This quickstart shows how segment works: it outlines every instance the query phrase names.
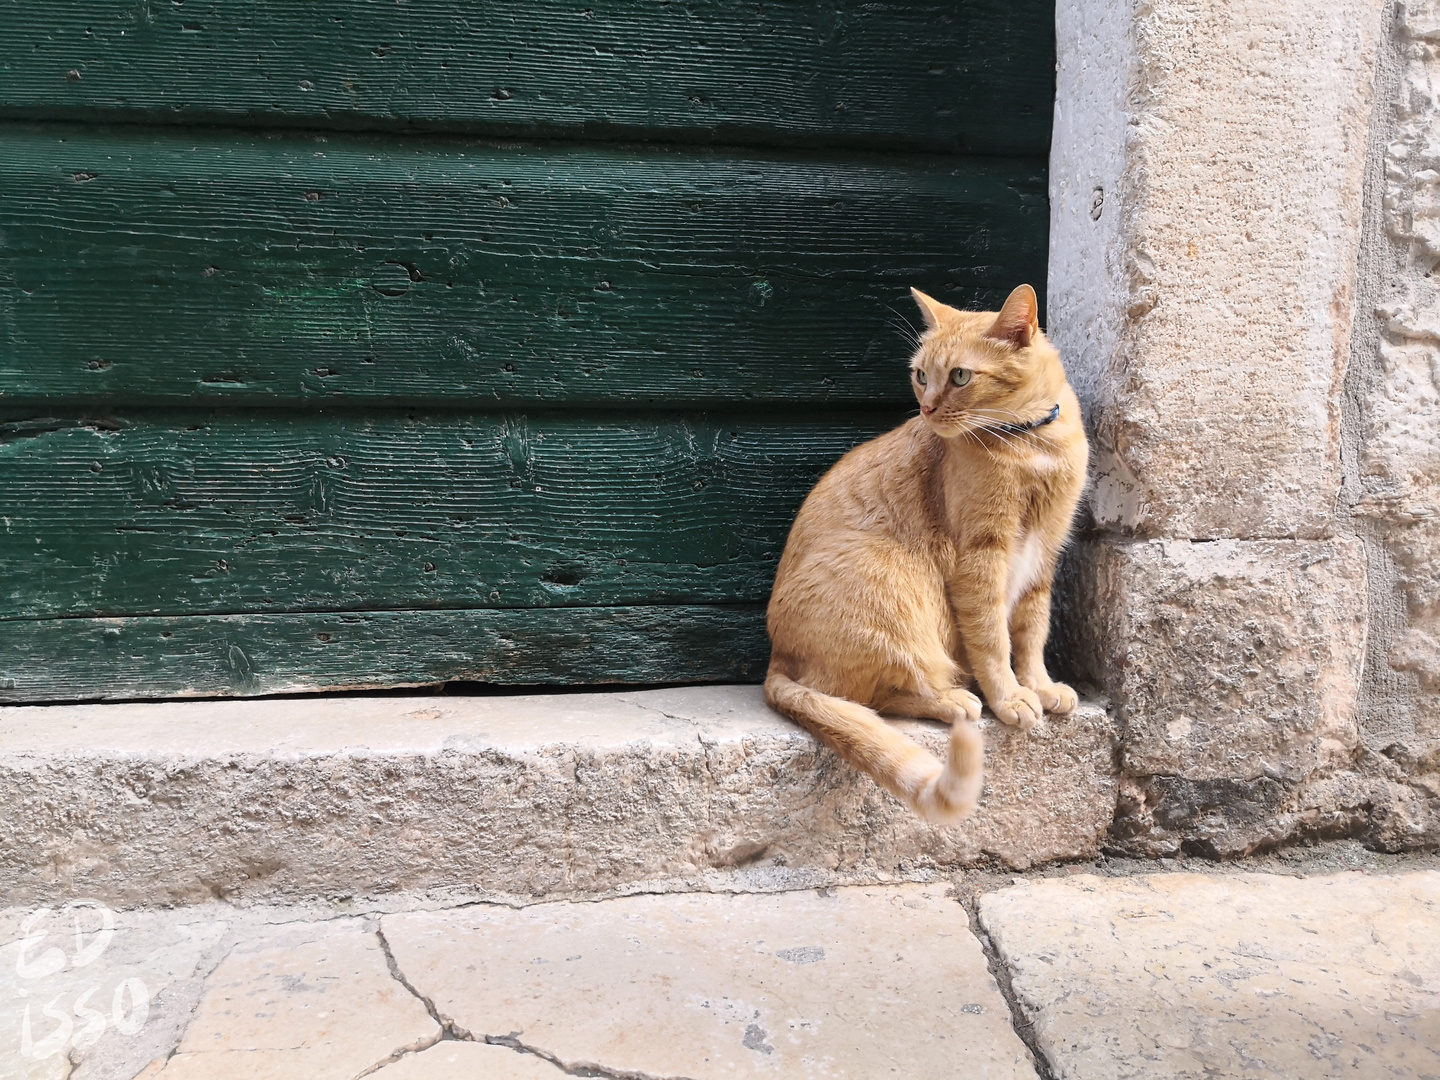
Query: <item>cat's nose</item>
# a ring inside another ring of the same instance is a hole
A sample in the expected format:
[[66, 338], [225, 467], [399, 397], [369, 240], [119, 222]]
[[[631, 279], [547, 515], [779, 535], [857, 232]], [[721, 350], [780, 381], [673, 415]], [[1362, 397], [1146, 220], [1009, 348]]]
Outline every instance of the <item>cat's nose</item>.
[[921, 404], [920, 409], [922, 416], [927, 417], [934, 413], [936, 407], [931, 404]]

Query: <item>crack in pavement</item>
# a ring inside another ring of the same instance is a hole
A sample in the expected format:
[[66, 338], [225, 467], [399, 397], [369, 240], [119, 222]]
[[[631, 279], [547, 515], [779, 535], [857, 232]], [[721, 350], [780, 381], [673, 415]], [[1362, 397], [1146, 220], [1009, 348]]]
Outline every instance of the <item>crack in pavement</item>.
[[438, 1030], [432, 1038], [424, 1039], [393, 1051], [383, 1059], [357, 1073], [352, 1080], [360, 1080], [373, 1074], [384, 1068], [396, 1063], [405, 1057], [429, 1049], [444, 1040], [444, 1030]]
[[985, 955], [990, 973], [1009, 1009], [1012, 1028], [1031, 1053], [1038, 1080], [1056, 1080], [1053, 1068], [1040, 1047], [1034, 1029], [1034, 1021], [1028, 1018], [1013, 986], [1010, 972], [993, 941], [981, 922], [978, 913], [979, 891], [973, 889], [963, 896], [957, 891], [955, 897], [967, 913], [970, 931], [980, 944]]
[[[440, 1029], [443, 1034], [448, 1032], [451, 1038], [462, 1038], [452, 1021], [441, 1016], [432, 1000], [423, 994], [408, 980], [400, 969], [391, 947], [383, 931], [383, 924], [377, 920], [375, 927], [376, 936], [391, 975], [397, 981], [421, 1003]], [[463, 1037], [468, 1038], [468, 1032]]]
[[437, 1026], [433, 1037], [423, 1038], [391, 1052], [388, 1056], [357, 1073], [352, 1080], [360, 1080], [371, 1075], [411, 1054], [422, 1052], [449, 1038], [456, 1039], [452, 1025], [441, 1017], [432, 1001], [420, 993], [408, 980], [401, 971], [378, 919], [374, 931], [391, 976], [424, 1006], [428, 1014]]
[[637, 1070], [617, 1070], [593, 1063], [570, 1066], [566, 1064], [555, 1055], [543, 1049], [520, 1041], [518, 1031], [503, 1036], [487, 1035], [481, 1040], [489, 1044], [503, 1046], [544, 1059], [566, 1075], [589, 1078], [604, 1078], [608, 1080], [693, 1080], [693, 1078], [678, 1076], [669, 1077]]
[[693, 1080], [684, 1076], [667, 1077], [640, 1071], [611, 1069], [598, 1064], [567, 1065], [555, 1055], [543, 1049], [520, 1041], [520, 1032], [511, 1032], [505, 1035], [476, 1035], [440, 1013], [433, 1000], [424, 994], [405, 976], [383, 931], [383, 925], [377, 922], [375, 932], [390, 974], [423, 1005], [439, 1029], [435, 1038], [424, 1044], [402, 1049], [358, 1074], [354, 1080], [371, 1075], [412, 1053], [418, 1053], [445, 1041], [481, 1042], [506, 1048], [543, 1059], [566, 1075], [609, 1080]]

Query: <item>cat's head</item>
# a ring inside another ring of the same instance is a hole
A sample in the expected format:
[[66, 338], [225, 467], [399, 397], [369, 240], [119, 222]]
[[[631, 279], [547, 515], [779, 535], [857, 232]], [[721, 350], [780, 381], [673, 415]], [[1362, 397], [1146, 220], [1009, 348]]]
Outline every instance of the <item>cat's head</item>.
[[1057, 354], [1038, 328], [1037, 297], [1031, 285], [1020, 285], [1011, 293], [999, 313], [962, 311], [937, 301], [918, 290], [911, 290], [927, 326], [911, 363], [911, 382], [925, 422], [937, 433], [948, 438], [979, 429], [1003, 430], [1002, 425], [1030, 423], [1051, 410], [1065, 378]]

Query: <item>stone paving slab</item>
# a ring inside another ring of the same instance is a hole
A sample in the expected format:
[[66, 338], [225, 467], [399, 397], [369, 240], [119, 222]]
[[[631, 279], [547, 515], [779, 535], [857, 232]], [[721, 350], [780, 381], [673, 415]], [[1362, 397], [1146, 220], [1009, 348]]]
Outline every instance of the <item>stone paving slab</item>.
[[1035, 1078], [1035, 1069], [960, 905], [940, 887], [912, 885], [759, 895], [701, 894], [632, 897], [597, 903], [543, 904], [512, 911], [492, 906], [384, 916], [382, 928], [400, 970], [456, 1030], [476, 1038], [506, 1036], [572, 1070], [661, 1077], [925, 1078]]
[[[0, 1080], [64, 1080], [71, 1075], [71, 1054], [97, 1051], [114, 1065], [103, 1080], [128, 1080], [150, 1061], [171, 1051], [188, 1024], [202, 992], [203, 980], [230, 947], [236, 913], [223, 905], [208, 905], [186, 916], [171, 912], [113, 912], [84, 902], [66, 907], [0, 911]], [[76, 1012], [88, 1009], [97, 1014], [82, 1019]]]
[[1427, 871], [1391, 876], [1351, 873], [1305, 878], [1263, 875], [1154, 874], [1121, 879], [1084, 876], [1027, 881], [981, 897], [979, 918], [1011, 973], [1012, 985], [1056, 1080], [1155, 1078], [1260, 1078], [1403, 1077], [1418, 1080], [1440, 1076], [1440, 873]]
[[[768, 887], [913, 878], [931, 869], [999, 863], [1013, 868], [1095, 855], [1115, 812], [1116, 784], [1112, 720], [1094, 703], [1026, 734], [992, 721], [986, 727], [987, 783], [978, 813], [956, 827], [929, 826], [763, 703], [759, 686], [731, 686], [604, 694], [481, 697], [407, 696], [0, 708], [0, 896], [13, 905], [91, 896], [120, 907], [227, 900], [273, 902], [451, 889], [497, 897], [590, 896], [668, 881], [678, 888], [723, 887], [737, 875], [769, 874]], [[908, 721], [904, 729], [938, 750], [948, 735], [942, 725]]]
[[175, 910], [114, 912], [84, 903], [67, 908], [0, 911], [0, 1080], [154, 1080], [305, 1077], [345, 1079], [440, 1039], [441, 1031], [418, 999], [392, 977], [372, 919], [334, 918], [308, 922], [296, 909], [239, 909], [216, 903]]
[[143, 1072], [145, 1080], [216, 1080], [349, 1080], [408, 1052], [422, 1050], [438, 1041], [442, 1032], [421, 1002], [393, 977], [373, 926], [357, 918], [277, 927], [257, 937], [241, 940], [206, 981], [204, 994], [176, 1049], [164, 1062]]
[[[15, 1010], [0, 1015], [0, 1075], [11, 1080], [418, 1080], [557, 1080], [566, 1075], [677, 1077], [916, 1078], [966, 1076], [1032, 1080], [1036, 1074], [961, 904], [945, 896], [948, 886], [898, 885], [767, 894], [667, 894], [511, 908], [487, 903], [445, 910], [316, 919], [303, 909], [237, 908], [219, 903], [148, 913], [116, 912], [111, 937], [95, 950], [100, 924], [88, 908], [82, 936], [73, 937], [71, 912], [0, 911], [0, 1003], [34, 1003], [35, 1041], [22, 1048]], [[80, 1019], [60, 1036], [60, 1021], [91, 984], [103, 990], [90, 1000], [107, 1015], [106, 1032], [94, 1042], [80, 1039]], [[124, 1031], [110, 1021], [111, 988], [126, 980], [144, 980], [149, 1015], [131, 1005]], [[54, 949], [67, 966], [49, 971], [39, 962]]]
[[[216, 901], [166, 910], [109, 912], [93, 904], [0, 911], [0, 1080], [322, 1080], [542, 1079], [576, 1074], [639, 1077], [1035, 1077], [1036, 1071], [1012, 1020], [1044, 1057], [1041, 1074], [1063, 1080], [1110, 1078], [1440, 1077], [1440, 873], [1433, 868], [1384, 874], [1145, 873], [1126, 878], [1074, 874], [1028, 879], [979, 895], [979, 919], [998, 954], [1005, 998], [949, 884], [872, 886], [770, 893], [675, 893], [512, 906], [488, 903], [345, 911], [326, 905], [240, 907]], [[993, 880], [962, 879], [959, 895]]]

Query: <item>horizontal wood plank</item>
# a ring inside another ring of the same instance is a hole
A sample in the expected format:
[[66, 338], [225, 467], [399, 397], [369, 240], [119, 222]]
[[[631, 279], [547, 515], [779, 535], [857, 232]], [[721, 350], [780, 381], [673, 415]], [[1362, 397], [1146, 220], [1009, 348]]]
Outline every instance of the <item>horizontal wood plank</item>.
[[895, 423], [899, 416], [579, 415], [320, 415], [279, 412], [115, 417], [89, 422], [37, 419], [0, 425], [0, 618], [435, 607], [521, 607], [764, 602], [794, 513], [815, 479], [846, 450]]
[[702, 405], [737, 401], [840, 402], [907, 401], [905, 323], [916, 321], [907, 288], [916, 284], [959, 305], [997, 306], [1017, 282], [1044, 283], [1047, 224], [1044, 160], [737, 156], [704, 150], [507, 148], [452, 141], [395, 144], [370, 138], [206, 137], [169, 132], [0, 129], [0, 401], [308, 405], [339, 400], [426, 404], [441, 399], [494, 407], [527, 402]]
[[0, 116], [339, 127], [424, 128], [513, 135], [696, 139], [791, 145], [799, 143], [870, 144], [975, 152], [1044, 154], [1048, 151], [1054, 71], [1053, 0], [828, 0], [819, 3], [739, 4], [727, 1], [501, 0], [480, 5], [454, 0], [249, 0], [242, 4], [207, 0], [53, 0], [44, 4], [0, 4]]
[[235, 696], [426, 685], [457, 681], [512, 685], [759, 681], [769, 660], [762, 605], [726, 607], [699, 606], [305, 613], [115, 619], [63, 619], [0, 622], [0, 703]]

